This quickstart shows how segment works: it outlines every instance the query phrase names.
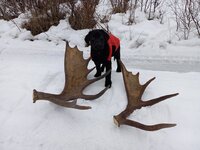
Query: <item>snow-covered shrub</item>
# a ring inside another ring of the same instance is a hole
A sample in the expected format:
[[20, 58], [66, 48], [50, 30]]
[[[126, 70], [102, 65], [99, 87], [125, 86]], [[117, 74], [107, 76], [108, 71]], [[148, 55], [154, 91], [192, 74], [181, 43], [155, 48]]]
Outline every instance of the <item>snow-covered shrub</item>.
[[191, 27], [192, 19], [189, 13], [188, 0], [182, 0], [184, 1], [176, 0], [172, 0], [171, 3], [171, 7], [175, 16], [177, 28], [176, 30], [179, 31], [181, 31], [179, 32], [184, 34], [182, 35], [181, 39], [186, 39], [184, 40], [188, 39], [189, 35], [191, 31]]
[[28, 1], [31, 1], [29, 0], [1, 0], [0, 5], [0, 17], [1, 19], [8, 20], [18, 17], [21, 13], [25, 12], [26, 8], [27, 5], [26, 5]]
[[93, 28], [96, 24], [98, 22], [96, 22], [94, 14], [95, 14], [96, 7], [99, 3], [99, 0], [81, 0], [77, 2], [76, 0], [69, 0], [67, 3], [70, 9], [70, 11], [69, 22], [72, 28], [76, 30], [81, 29]]
[[48, 30], [52, 25], [58, 25], [59, 21], [65, 17], [66, 13], [62, 10], [60, 8], [60, 4], [64, 1], [62, 0], [31, 0], [30, 10], [31, 14], [29, 20], [22, 25], [22, 28], [27, 28], [25, 29], [30, 30], [33, 35], [36, 35], [42, 32], [44, 32]]

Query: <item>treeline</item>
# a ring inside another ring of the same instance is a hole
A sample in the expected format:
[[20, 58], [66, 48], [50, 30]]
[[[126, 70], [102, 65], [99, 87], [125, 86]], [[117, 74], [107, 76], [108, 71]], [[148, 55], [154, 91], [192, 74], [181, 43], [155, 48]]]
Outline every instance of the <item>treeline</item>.
[[[34, 35], [47, 31], [52, 25], [57, 25], [61, 19], [67, 18], [72, 28], [76, 30], [81, 29], [90, 29], [96, 27], [100, 23], [106, 24], [110, 19], [112, 14], [119, 13], [128, 13], [129, 17], [127, 23], [129, 25], [136, 23], [136, 9], [137, 9], [145, 13], [148, 20], [158, 19], [162, 23], [166, 12], [163, 8], [164, 5], [165, 0], [109, 0], [111, 8], [111, 12], [106, 15], [102, 16], [96, 13], [96, 9], [99, 3], [106, 0], [1, 0], [0, 5], [0, 19], [9, 20], [17, 17], [23, 13], [27, 14], [29, 19], [27, 22], [23, 23], [22, 28], [25, 28], [30, 31]], [[183, 38], [186, 39], [189, 37], [189, 33], [195, 28], [199, 37], [200, 37], [200, 5], [199, 0], [171, 0], [167, 3], [174, 12], [174, 17], [177, 23], [177, 30], [183, 32]], [[107, 30], [110, 27], [106, 26]]]

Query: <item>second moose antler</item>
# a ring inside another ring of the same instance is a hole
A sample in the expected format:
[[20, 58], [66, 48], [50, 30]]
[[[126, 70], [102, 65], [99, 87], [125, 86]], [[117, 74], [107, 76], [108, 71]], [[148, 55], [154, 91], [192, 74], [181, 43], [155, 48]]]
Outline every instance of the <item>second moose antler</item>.
[[135, 121], [127, 119], [128, 116], [137, 109], [148, 106], [151, 106], [164, 100], [175, 96], [179, 94], [178, 93], [167, 95], [157, 98], [147, 101], [142, 101], [141, 99], [144, 92], [146, 88], [155, 78], [155, 77], [146, 82], [143, 86], [139, 82], [139, 73], [138, 73], [135, 75], [132, 74], [132, 72], [128, 72], [122, 62], [120, 62], [124, 80], [125, 88], [127, 94], [128, 102], [126, 109], [116, 116], [114, 116], [114, 122], [119, 126], [124, 124], [125, 125], [133, 126], [134, 127], [149, 131], [160, 130], [158, 129], [173, 127], [177, 125], [175, 124], [169, 124], [165, 123], [153, 125], [145, 125]]
[[65, 83], [64, 88], [61, 94], [51, 94], [49, 93], [39, 92], [35, 90], [33, 92], [33, 100], [34, 104], [37, 100], [47, 100], [61, 106], [73, 108], [78, 109], [89, 109], [92, 107], [86, 106], [81, 106], [76, 104], [78, 98], [82, 98], [88, 100], [92, 100], [97, 98], [104, 94], [108, 87], [103, 90], [97, 94], [95, 95], [85, 95], [82, 93], [85, 88], [89, 85], [105, 77], [109, 72], [108, 72], [101, 76], [100, 77], [89, 80], [87, 79], [87, 75], [94, 69], [87, 69], [88, 64], [90, 60], [90, 58], [86, 60], [84, 59], [83, 58], [83, 52], [79, 51], [77, 47], [73, 48], [69, 47], [68, 42], [66, 42], [65, 61], [64, 59]]

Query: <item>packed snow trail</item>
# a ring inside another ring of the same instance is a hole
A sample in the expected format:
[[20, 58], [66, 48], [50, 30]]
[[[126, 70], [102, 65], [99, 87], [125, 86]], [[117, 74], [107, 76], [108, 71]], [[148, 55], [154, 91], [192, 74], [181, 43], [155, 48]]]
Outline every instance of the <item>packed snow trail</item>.
[[[57, 149], [62, 150], [77, 150], [81, 149], [86, 150], [103, 149], [107, 150], [114, 149], [118, 150], [125, 149], [134, 149], [141, 150], [146, 149], [151, 150], [156, 150], [181, 149], [186, 150], [190, 149], [194, 150], [198, 150], [200, 146], [199, 138], [200, 132], [200, 121], [196, 118], [199, 118], [200, 110], [199, 100], [200, 96], [198, 94], [200, 87], [200, 73], [196, 72], [182, 73], [155, 71], [136, 69], [127, 64], [127, 69], [135, 73], [139, 70], [141, 82], [142, 83], [155, 76], [156, 80], [151, 83], [144, 94], [143, 99], [149, 99], [170, 93], [179, 92], [180, 95], [151, 107], [141, 109], [135, 112], [130, 118], [146, 124], [151, 124], [165, 122], [177, 123], [176, 127], [153, 132], [148, 132], [126, 126], [116, 127], [113, 121], [113, 116], [120, 113], [125, 107], [127, 102], [122, 75], [115, 72], [116, 67], [113, 62], [112, 78], [113, 82], [112, 88], [107, 91], [103, 96], [94, 101], [87, 101], [80, 99], [79, 102], [82, 105], [92, 106], [92, 110], [83, 111], [63, 108], [46, 101], [42, 101], [32, 104], [32, 90], [37, 89], [43, 91], [54, 93], [58, 93], [63, 90], [64, 82], [64, 73], [63, 66], [65, 43], [56, 44], [51, 42], [41, 41], [22, 41], [14, 40], [0, 46], [5, 50], [1, 53], [0, 60], [0, 91], [1, 95], [0, 114], [0, 150], [23, 150], [27, 149], [34, 150], [53, 150]], [[104, 80], [101, 80], [87, 88], [84, 92], [88, 94], [95, 93], [104, 87]], [[92, 78], [95, 72], [92, 72], [89, 77]], [[90, 66], [94, 65], [91, 62]]]

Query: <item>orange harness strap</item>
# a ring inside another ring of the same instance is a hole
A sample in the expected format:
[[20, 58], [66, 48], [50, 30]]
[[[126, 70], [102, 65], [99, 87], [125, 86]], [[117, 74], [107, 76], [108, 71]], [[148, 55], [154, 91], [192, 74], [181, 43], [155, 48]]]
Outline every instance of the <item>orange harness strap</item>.
[[109, 46], [109, 55], [107, 59], [109, 62], [111, 60], [112, 54], [113, 53], [112, 50], [112, 46], [115, 46], [117, 51], [117, 49], [118, 49], [120, 45], [120, 41], [119, 38], [116, 37], [110, 33], [109, 36], [108, 44]]

